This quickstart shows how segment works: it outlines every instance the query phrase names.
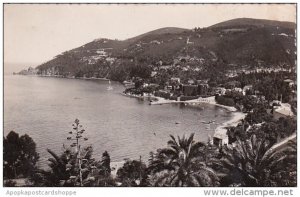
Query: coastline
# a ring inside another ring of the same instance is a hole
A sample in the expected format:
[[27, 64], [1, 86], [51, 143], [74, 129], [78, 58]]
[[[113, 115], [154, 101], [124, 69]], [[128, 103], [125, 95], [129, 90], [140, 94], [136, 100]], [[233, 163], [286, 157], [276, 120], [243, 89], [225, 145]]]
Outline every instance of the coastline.
[[[223, 138], [223, 143], [221, 144], [228, 144], [227, 127], [236, 126], [237, 126], [239, 122], [243, 119], [244, 119], [247, 114], [242, 112], [237, 111], [237, 109], [233, 107], [217, 104], [214, 97], [201, 98], [201, 97], [197, 99], [185, 101], [182, 101], [168, 100], [161, 97], [154, 96], [150, 95], [146, 96], [142, 96], [133, 94], [130, 94], [122, 92], [121, 95], [133, 98], [143, 99], [148, 98], [156, 100], [151, 102], [150, 101], [150, 105], [174, 104], [178, 104], [180, 103], [188, 105], [193, 105], [208, 104], [223, 108], [228, 111], [232, 113], [232, 117], [227, 121], [221, 124], [215, 129], [213, 137], [218, 137]], [[113, 161], [115, 162], [111, 162], [111, 168], [113, 168], [112, 172], [112, 176], [116, 177], [117, 175], [117, 170], [121, 167], [122, 167], [125, 162], [126, 161]], [[213, 144], [213, 141], [209, 142]]]
[[229, 111], [232, 112], [236, 112], [237, 110], [236, 108], [228, 106], [223, 105], [216, 103], [215, 98], [214, 96], [210, 97], [204, 98], [199, 97], [198, 99], [189, 100], [185, 101], [181, 101], [169, 100], [159, 97], [156, 97], [154, 96], [152, 97], [158, 100], [156, 101], [151, 102], [151, 105], [171, 104], [175, 103], [192, 104], [201, 104], [203, 103], [213, 105], [224, 108]]
[[[127, 94], [121, 91], [121, 95], [134, 98], [145, 99], [152, 99], [155, 101], [150, 102], [150, 105], [174, 104], [196, 105], [205, 104], [215, 105], [215, 106], [223, 108], [228, 111], [232, 113], [232, 117], [227, 121], [223, 123], [218, 126], [217, 127], [214, 132], [214, 137], [221, 134], [222, 135], [227, 135], [227, 131], [226, 127], [232, 126], [236, 126], [240, 120], [241, 120], [247, 115], [245, 114], [237, 111], [237, 109], [233, 107], [222, 105], [216, 103], [214, 96], [205, 98], [201, 98], [190, 100], [184, 101], [168, 100], [161, 97], [159, 97], [151, 95], [147, 95], [143, 96], [132, 94]], [[63, 78], [70, 79], [92, 80], [102, 80], [107, 81], [110, 79], [102, 78], [87, 78], [81, 77], [79, 78], [69, 77], [42, 75], [30, 75], [28, 76], [41, 77]], [[116, 177], [117, 170], [124, 165], [124, 161], [111, 161], [111, 167], [115, 169], [113, 170], [112, 171], [112, 175]]]
[[57, 78], [71, 79], [75, 79], [88, 80], [98, 80], [107, 81], [111, 79], [105, 78], [97, 78], [93, 77], [89, 78], [85, 77], [80, 77], [74, 78], [76, 77], [70, 77], [66, 76], [66, 77], [59, 75], [20, 75], [23, 76], [29, 76], [38, 77], [42, 77]]
[[233, 127], [237, 126], [240, 121], [245, 118], [247, 114], [242, 112], [233, 112], [233, 115], [231, 119], [225, 122], [220, 125], [215, 129], [214, 138], [222, 139], [222, 145], [227, 144], [228, 144], [227, 127]]
[[128, 94], [122, 93], [122, 95], [131, 97], [136, 98], [151, 98], [156, 100], [151, 102], [150, 101], [150, 105], [174, 104], [180, 104], [193, 105], [208, 104], [223, 108], [230, 112], [232, 112], [232, 118], [225, 122], [220, 125], [215, 129], [213, 137], [215, 138], [222, 139], [222, 144], [228, 144], [227, 127], [233, 127], [237, 126], [240, 121], [245, 118], [247, 114], [242, 112], [237, 111], [236, 107], [227, 106], [216, 103], [215, 98], [215, 97], [200, 98], [196, 99], [186, 101], [182, 101], [168, 100], [161, 97], [153, 96], [141, 96], [132, 94]]

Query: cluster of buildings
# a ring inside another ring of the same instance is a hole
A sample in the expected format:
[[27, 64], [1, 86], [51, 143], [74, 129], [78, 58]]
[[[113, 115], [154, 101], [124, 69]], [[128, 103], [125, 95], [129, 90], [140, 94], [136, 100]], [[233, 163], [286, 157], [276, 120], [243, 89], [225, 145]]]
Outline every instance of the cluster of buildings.
[[165, 89], [159, 90], [160, 92], [169, 93], [170, 97], [174, 96], [172, 95], [182, 96], [187, 97], [185, 98], [191, 97], [191, 99], [194, 99], [194, 97], [204, 97], [218, 95], [225, 95], [227, 91], [232, 91], [239, 92], [244, 95], [246, 95], [246, 92], [253, 89], [253, 85], [247, 85], [242, 88], [239, 88], [236, 84], [232, 84], [230, 83], [224, 87], [216, 86], [218, 87], [210, 87], [208, 83], [208, 80], [188, 80], [186, 84], [182, 83], [181, 84], [180, 78], [171, 78], [166, 84], [164, 88]]
[[91, 50], [91, 49], [86, 52], [91, 52], [95, 55], [87, 56], [84, 57], [80, 60], [83, 62], [87, 62], [89, 64], [96, 64], [98, 60], [104, 60], [111, 64], [115, 61], [116, 58], [113, 58], [109, 56], [109, 52], [107, 52], [113, 48], [101, 48], [99, 49]]
[[190, 96], [190, 99], [192, 99], [195, 97], [205, 96], [209, 95], [209, 84], [208, 86], [207, 80], [199, 80], [195, 81], [193, 80], [189, 80], [187, 84], [185, 84], [181, 83], [180, 78], [174, 78], [176, 77], [172, 78], [165, 84], [164, 89], [159, 90], [155, 92], [157, 95], [161, 95], [163, 97], [167, 99], [180, 100], [182, 96], [183, 97], [187, 100]]
[[36, 75], [38, 73], [38, 69], [37, 69], [30, 67], [26, 70], [27, 69], [25, 69], [21, 71], [18, 73], [13, 73], [13, 74], [28, 75]]
[[270, 68], [259, 68], [249, 69], [251, 68], [243, 69], [236, 69], [228, 70], [226, 74], [227, 77], [235, 77], [242, 73], [248, 74], [253, 73], [261, 73], [266, 72], [264, 73], [279, 72], [293, 72], [293, 69], [288, 67], [289, 66], [283, 65], [279, 65], [281, 66], [274, 67], [274, 66]]

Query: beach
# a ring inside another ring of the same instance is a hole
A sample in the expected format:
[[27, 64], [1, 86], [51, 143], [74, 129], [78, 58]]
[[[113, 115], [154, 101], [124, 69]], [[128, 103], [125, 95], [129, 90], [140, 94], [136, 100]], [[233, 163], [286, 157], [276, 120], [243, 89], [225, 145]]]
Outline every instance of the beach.
[[215, 133], [213, 137], [215, 138], [222, 139], [222, 144], [228, 144], [227, 128], [229, 127], [233, 127], [237, 126], [240, 121], [244, 119], [247, 114], [242, 112], [234, 112], [232, 118], [229, 120], [220, 125], [215, 129]]
[[219, 104], [215, 101], [215, 97], [214, 96], [205, 98], [200, 97], [197, 99], [189, 100], [185, 101], [181, 101], [169, 100], [159, 97], [152, 96], [157, 100], [150, 103], [152, 105], [170, 104], [176, 103], [191, 104], [203, 104], [201, 103], [209, 104], [224, 108], [229, 111], [231, 112], [235, 112], [238, 110], [235, 107], [227, 106]]
[[[208, 104], [220, 107], [225, 109], [232, 113], [232, 118], [229, 120], [225, 122], [220, 125], [215, 129], [214, 138], [222, 139], [222, 144], [228, 144], [227, 127], [233, 127], [237, 126], [239, 122], [245, 118], [247, 114], [242, 112], [238, 112], [236, 108], [234, 107], [222, 105], [217, 103], [214, 96], [209, 97], [205, 98], [200, 97], [197, 99], [190, 100], [186, 101], [180, 101], [164, 99], [165, 98], [154, 96], [147, 96], [153, 99], [155, 100], [151, 102], [150, 101], [150, 105], [174, 104], [178, 104], [179, 103], [189, 105], [193, 105]], [[146, 98], [143, 96], [135, 95], [131, 94], [122, 94], [124, 95], [137, 98]]]

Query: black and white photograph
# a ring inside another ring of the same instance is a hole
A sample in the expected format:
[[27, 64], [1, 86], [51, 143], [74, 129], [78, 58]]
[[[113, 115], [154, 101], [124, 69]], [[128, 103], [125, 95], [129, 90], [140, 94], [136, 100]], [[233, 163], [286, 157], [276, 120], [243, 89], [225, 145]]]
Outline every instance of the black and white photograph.
[[[146, 3], [63, 3], [25, 3], [3, 3], [3, 109], [2, 156], [3, 188], [30, 187], [75, 187], [139, 187], [200, 187], [208, 189], [221, 188], [272, 188], [297, 188], [297, 3]], [[290, 195], [278, 190], [273, 191], [278, 196]]]

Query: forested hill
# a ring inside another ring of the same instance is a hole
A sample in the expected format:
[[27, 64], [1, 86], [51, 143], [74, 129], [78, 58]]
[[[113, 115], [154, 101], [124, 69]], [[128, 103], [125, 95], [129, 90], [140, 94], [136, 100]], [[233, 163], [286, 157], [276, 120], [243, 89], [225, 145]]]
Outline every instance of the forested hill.
[[186, 72], [193, 71], [200, 78], [212, 73], [229, 73], [233, 71], [248, 70], [259, 68], [295, 68], [296, 53], [295, 38], [296, 23], [242, 18], [227, 21], [205, 28], [195, 28], [190, 30], [186, 29], [171, 27], [155, 30], [127, 40], [122, 40], [98, 39], [79, 47], [58, 55], [51, 60], [37, 67], [39, 74], [45, 74], [69, 76], [82, 77], [105, 77], [120, 81], [131, 78], [137, 70], [142, 68], [147, 70], [146, 76], [150, 71], [157, 70], [161, 68], [172, 68], [173, 75], [179, 75], [176, 71], [184, 68]]

